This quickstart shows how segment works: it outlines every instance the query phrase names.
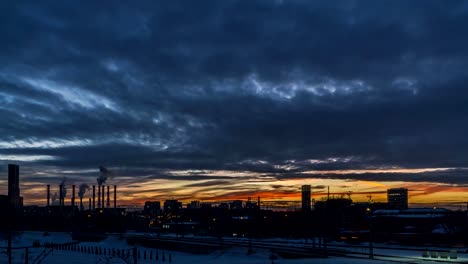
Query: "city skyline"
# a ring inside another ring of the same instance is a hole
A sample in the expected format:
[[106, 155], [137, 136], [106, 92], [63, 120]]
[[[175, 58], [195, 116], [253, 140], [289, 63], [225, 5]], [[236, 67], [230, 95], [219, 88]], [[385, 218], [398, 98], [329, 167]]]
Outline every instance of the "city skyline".
[[423, 3], [403, 1], [337, 1], [333, 3], [302, 1], [247, 1], [165, 2], [113, 3], [32, 2], [0, 3], [0, 33], [4, 40], [0, 44], [0, 177], [0, 194], [7, 194], [7, 163], [20, 164], [20, 186], [25, 205], [45, 205], [46, 184], [51, 184], [51, 193], [58, 192], [58, 186], [65, 178], [68, 185], [97, 184], [101, 166], [109, 170], [108, 185], [118, 185], [121, 204], [140, 205], [149, 200], [234, 200], [260, 196], [263, 201], [292, 201], [300, 206], [302, 185], [311, 185], [313, 199], [326, 197], [328, 186], [334, 196], [350, 194], [355, 201], [386, 201], [386, 190], [393, 188], [408, 188], [410, 205], [450, 205], [457, 208], [468, 202], [468, 115], [467, 90], [468, 46], [468, 4], [464, 1], [427, 1]]
[[[177, 199], [187, 204], [194, 200], [202, 202], [218, 203], [236, 200], [243, 200], [245, 203], [248, 199], [258, 197], [262, 199], [261, 205], [265, 208], [280, 210], [300, 210], [300, 203], [304, 198], [301, 194], [301, 190], [305, 186], [310, 186], [311, 192], [311, 198], [315, 201], [319, 201], [331, 198], [349, 198], [356, 202], [369, 202], [386, 203], [388, 190], [395, 189], [391, 186], [401, 186], [397, 183], [394, 185], [386, 185], [379, 182], [361, 180], [357, 182], [370, 187], [363, 191], [351, 191], [353, 185], [346, 186], [342, 185], [338, 187], [339, 191], [333, 190], [333, 185], [304, 185], [300, 186], [292, 184], [286, 192], [279, 191], [274, 193], [255, 191], [239, 193], [227, 193], [216, 196], [204, 195], [206, 196], [180, 195], [176, 193], [179, 191], [184, 191], [184, 186], [174, 187], [172, 191], [167, 192], [167, 188], [162, 188], [158, 190], [149, 190], [150, 196], [146, 195], [146, 190], [136, 192], [131, 188], [139, 188], [132, 184], [119, 186], [119, 197], [117, 203], [119, 207], [131, 207], [135, 206], [140, 207], [148, 200], [159, 201]], [[26, 189], [26, 196], [25, 205], [36, 205], [43, 206], [47, 204], [46, 195], [50, 187], [50, 204], [59, 205], [60, 193], [64, 194], [64, 201], [65, 205], [70, 205], [72, 201], [71, 189], [73, 185], [80, 189], [79, 185], [68, 178], [62, 178], [59, 184], [52, 183], [47, 185], [38, 184], [38, 187], [31, 187], [30, 183], [22, 184], [20, 176], [20, 188], [22, 193]], [[429, 194], [426, 190], [409, 189], [410, 205], [418, 207], [434, 207], [432, 206], [447, 207], [453, 209], [463, 209], [467, 202], [456, 200], [438, 200], [434, 202], [425, 200]], [[96, 208], [100, 207], [99, 202], [100, 197], [105, 195], [98, 186], [105, 187], [105, 186], [114, 188], [112, 181], [107, 182], [102, 180], [107, 178], [107, 174], [114, 174], [106, 168], [100, 167], [101, 174], [96, 179], [96, 183], [82, 183], [82, 185], [88, 185], [83, 194], [84, 202], [92, 198], [92, 188], [96, 187]], [[330, 182], [330, 180], [315, 179], [316, 182]], [[443, 189], [435, 189], [434, 193], [447, 191]], [[152, 195], [155, 191], [159, 191], [159, 196]], [[415, 186], [406, 184], [405, 187], [415, 188]], [[303, 179], [295, 183], [297, 184], [304, 183]], [[133, 196], [133, 199], [128, 199], [128, 196]], [[104, 178], [101, 170], [105, 171]], [[453, 191], [454, 187], [447, 187]], [[464, 192], [463, 188], [457, 191]], [[342, 181], [334, 179], [338, 183]], [[34, 193], [34, 195], [28, 195], [28, 193]], [[8, 167], [15, 166], [10, 164]], [[421, 196], [421, 200], [417, 199]]]

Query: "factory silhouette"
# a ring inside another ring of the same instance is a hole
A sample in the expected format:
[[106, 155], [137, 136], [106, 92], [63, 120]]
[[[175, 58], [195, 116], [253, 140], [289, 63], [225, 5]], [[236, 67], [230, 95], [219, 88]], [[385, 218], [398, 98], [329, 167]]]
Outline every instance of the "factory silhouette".
[[325, 247], [328, 240], [343, 241], [351, 243], [373, 240], [378, 241], [396, 241], [400, 243], [416, 244], [429, 241], [436, 244], [467, 243], [468, 219], [467, 211], [456, 211], [440, 208], [408, 208], [408, 188], [387, 189], [387, 203], [371, 202], [371, 196], [368, 202], [353, 202], [350, 196], [329, 196], [319, 201], [312, 200], [312, 185], [297, 186], [301, 196], [301, 206], [299, 210], [277, 211], [262, 208], [261, 196], [254, 199], [226, 201], [211, 203], [192, 201], [184, 206], [180, 201], [173, 199], [163, 201], [146, 201], [141, 211], [118, 207], [118, 185], [105, 185], [110, 173], [105, 167], [100, 167], [100, 175], [97, 179], [97, 185], [71, 185], [71, 197], [69, 205], [64, 202], [68, 189], [65, 178], [58, 186], [58, 194], [51, 195], [51, 185], [46, 185], [45, 194], [47, 201], [45, 206], [24, 206], [20, 191], [20, 169], [18, 165], [8, 164], [8, 195], [0, 195], [0, 208], [6, 217], [0, 218], [0, 234], [30, 230], [49, 232], [54, 231], [72, 231], [73, 239], [81, 241], [97, 241], [105, 238], [107, 233], [124, 233], [130, 230], [158, 234], [173, 233], [180, 237], [188, 234], [221, 237], [244, 237], [253, 238], [272, 237], [303, 238], [317, 243], [317, 247]]

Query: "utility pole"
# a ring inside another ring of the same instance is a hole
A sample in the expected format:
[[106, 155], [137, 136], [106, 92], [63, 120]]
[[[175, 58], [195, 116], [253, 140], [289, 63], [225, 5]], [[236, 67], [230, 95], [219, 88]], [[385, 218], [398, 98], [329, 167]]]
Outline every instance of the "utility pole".
[[11, 239], [12, 241], [11, 228], [8, 232], [8, 246], [7, 250], [8, 260], [8, 264], [12, 264], [12, 247], [11, 243], [12, 243]]
[[370, 210], [369, 231], [369, 258], [372, 259], [374, 258], [373, 245], [373, 224], [372, 209]]
[[137, 249], [135, 246], [133, 249], [133, 256], [134, 264], [137, 264]]
[[27, 246], [25, 249], [25, 264], [29, 264], [29, 249]]
[[468, 202], [466, 205], [466, 222], [467, 220], [466, 225], [466, 231], [467, 229], [466, 233], [467, 233], [465, 237], [465, 239], [466, 241], [464, 242], [468, 243]]
[[15, 211], [14, 211], [12, 203], [9, 200], [8, 211], [7, 219], [8, 223], [8, 241], [7, 250], [8, 260], [8, 264], [12, 264], [12, 232], [14, 219], [13, 219]]

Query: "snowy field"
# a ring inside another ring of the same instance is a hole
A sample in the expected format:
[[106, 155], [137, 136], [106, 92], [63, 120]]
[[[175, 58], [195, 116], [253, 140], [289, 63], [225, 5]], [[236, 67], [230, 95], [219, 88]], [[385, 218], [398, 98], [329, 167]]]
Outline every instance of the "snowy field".
[[[141, 252], [147, 250], [147, 258], [145, 261], [142, 257], [137, 261], [142, 264], [159, 263], [175, 263], [186, 264], [203, 263], [212, 264], [216, 263], [227, 264], [264, 264], [271, 263], [270, 257], [271, 252], [264, 250], [255, 250], [254, 254], [248, 255], [246, 248], [232, 248], [223, 252], [219, 251], [205, 255], [196, 255], [178, 252], [165, 251], [140, 247]], [[374, 254], [395, 256], [410, 257], [410, 261], [388, 257], [378, 257], [374, 260], [359, 258], [342, 258], [332, 257], [325, 259], [312, 258], [310, 259], [276, 259], [273, 263], [296, 264], [303, 263], [330, 264], [334, 263], [341, 264], [350, 263], [348, 264], [360, 263], [364, 264], [393, 263], [396, 261], [403, 263], [440, 263], [441, 261], [447, 263], [468, 263], [468, 258], [467, 254], [458, 254], [458, 259], [454, 260], [446, 260], [438, 258], [437, 260], [425, 259], [421, 257], [421, 251], [412, 251], [392, 249], [375, 249]], [[40, 263], [49, 264], [109, 263], [110, 264], [125, 263], [125, 261], [116, 256], [109, 255], [99, 255], [74, 251], [57, 250], [53, 250]], [[71, 242], [71, 235], [67, 233], [52, 233], [48, 236], [43, 236], [43, 232], [25, 232], [21, 235], [16, 237], [13, 243], [13, 247], [31, 246], [34, 240], [39, 240], [41, 244], [45, 242], [64, 243]], [[127, 250], [132, 248], [127, 244], [125, 239], [119, 239], [118, 235], [108, 237], [108, 238], [100, 242], [87, 242], [81, 243], [78, 245], [96, 247], [122, 249]], [[25, 263], [25, 249], [15, 249], [13, 252], [13, 263], [17, 264], [21, 263]], [[32, 264], [44, 249], [43, 247], [29, 249], [29, 263]], [[0, 263], [7, 263], [6, 249], [7, 243], [3, 239], [0, 243]], [[350, 256], [354, 256], [352, 252], [361, 253], [367, 253], [366, 249], [362, 248], [350, 248]], [[279, 240], [279, 243], [290, 244], [300, 243], [300, 240]], [[152, 251], [152, 260], [149, 259], [149, 252]], [[165, 254], [165, 261], [162, 260], [162, 254]], [[158, 252], [158, 260], [155, 259], [156, 252]], [[169, 254], [171, 257], [172, 262], [169, 262]]]

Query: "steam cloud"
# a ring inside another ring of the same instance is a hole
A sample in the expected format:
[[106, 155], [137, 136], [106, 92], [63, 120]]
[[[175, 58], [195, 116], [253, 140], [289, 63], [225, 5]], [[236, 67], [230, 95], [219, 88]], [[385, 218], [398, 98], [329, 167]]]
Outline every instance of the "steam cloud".
[[82, 199], [89, 188], [90, 188], [89, 185], [85, 184], [81, 184], [79, 188], [78, 196]]
[[111, 176], [111, 172], [106, 168], [102, 166], [99, 167], [100, 172], [100, 176], [97, 178], [97, 182], [99, 186], [100, 186], [105, 183], [108, 177]]
[[51, 199], [52, 199], [52, 204], [55, 205], [57, 204], [57, 201], [58, 197], [57, 192], [55, 192]]
[[61, 182], [60, 184], [62, 187], [62, 191], [61, 195], [63, 199], [66, 197], [67, 193], [67, 189], [65, 183], [66, 185], [66, 179], [67, 178], [63, 177]]

